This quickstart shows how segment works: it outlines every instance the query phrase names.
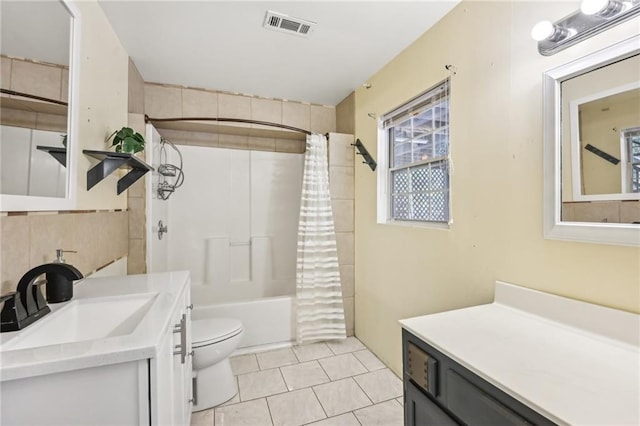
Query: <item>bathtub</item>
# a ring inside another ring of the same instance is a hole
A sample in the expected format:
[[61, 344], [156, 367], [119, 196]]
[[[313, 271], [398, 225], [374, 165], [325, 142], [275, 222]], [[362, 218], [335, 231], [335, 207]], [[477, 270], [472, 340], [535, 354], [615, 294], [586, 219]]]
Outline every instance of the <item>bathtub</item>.
[[242, 340], [235, 354], [253, 352], [291, 346], [296, 337], [295, 322], [295, 296], [278, 296], [221, 303], [216, 303], [210, 285], [191, 284], [191, 299], [194, 306], [192, 313], [192, 319], [196, 320], [205, 317], [230, 317], [238, 319], [243, 323], [244, 333]]

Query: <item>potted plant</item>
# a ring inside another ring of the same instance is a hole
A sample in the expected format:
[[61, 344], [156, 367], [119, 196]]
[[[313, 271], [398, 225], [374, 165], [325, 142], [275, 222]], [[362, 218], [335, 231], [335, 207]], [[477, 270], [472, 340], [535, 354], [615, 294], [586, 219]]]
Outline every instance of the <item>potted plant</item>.
[[115, 146], [115, 151], [118, 152], [135, 154], [136, 153], [144, 150], [145, 144], [144, 136], [129, 127], [123, 127], [119, 130], [115, 131], [107, 138], [106, 142], [112, 139], [111, 147]]

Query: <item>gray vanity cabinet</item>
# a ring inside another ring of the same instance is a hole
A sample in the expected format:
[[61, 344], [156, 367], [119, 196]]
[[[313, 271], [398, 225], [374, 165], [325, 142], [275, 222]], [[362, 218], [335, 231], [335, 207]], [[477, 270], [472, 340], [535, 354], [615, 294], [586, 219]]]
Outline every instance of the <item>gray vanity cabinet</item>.
[[404, 394], [405, 426], [489, 425], [494, 426], [551, 425], [555, 424], [462, 366], [403, 328], [403, 372]]

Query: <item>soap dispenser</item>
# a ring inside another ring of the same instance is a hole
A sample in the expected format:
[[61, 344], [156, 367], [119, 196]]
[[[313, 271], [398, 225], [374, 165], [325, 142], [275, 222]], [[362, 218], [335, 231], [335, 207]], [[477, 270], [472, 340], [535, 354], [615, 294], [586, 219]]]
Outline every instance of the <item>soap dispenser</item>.
[[74, 267], [65, 263], [63, 256], [64, 253], [77, 253], [77, 251], [58, 249], [56, 249], [56, 260], [52, 263], [57, 264], [64, 264], [64, 267], [46, 272], [46, 279], [47, 283], [46, 288], [46, 300], [50, 303], [57, 303], [70, 300], [73, 296], [73, 280], [83, 278], [82, 274]]

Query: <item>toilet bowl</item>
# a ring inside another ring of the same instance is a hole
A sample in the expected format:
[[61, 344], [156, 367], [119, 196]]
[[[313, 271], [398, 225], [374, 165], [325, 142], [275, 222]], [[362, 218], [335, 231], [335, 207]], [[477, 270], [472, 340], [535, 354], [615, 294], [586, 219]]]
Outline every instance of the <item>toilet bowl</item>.
[[235, 350], [240, 342], [243, 332], [242, 324], [239, 320], [230, 318], [205, 318], [192, 321], [193, 372], [195, 381], [193, 398], [194, 400], [193, 411], [199, 411], [214, 407], [229, 400], [238, 392], [237, 383], [233, 375], [229, 359], [230, 354]]

